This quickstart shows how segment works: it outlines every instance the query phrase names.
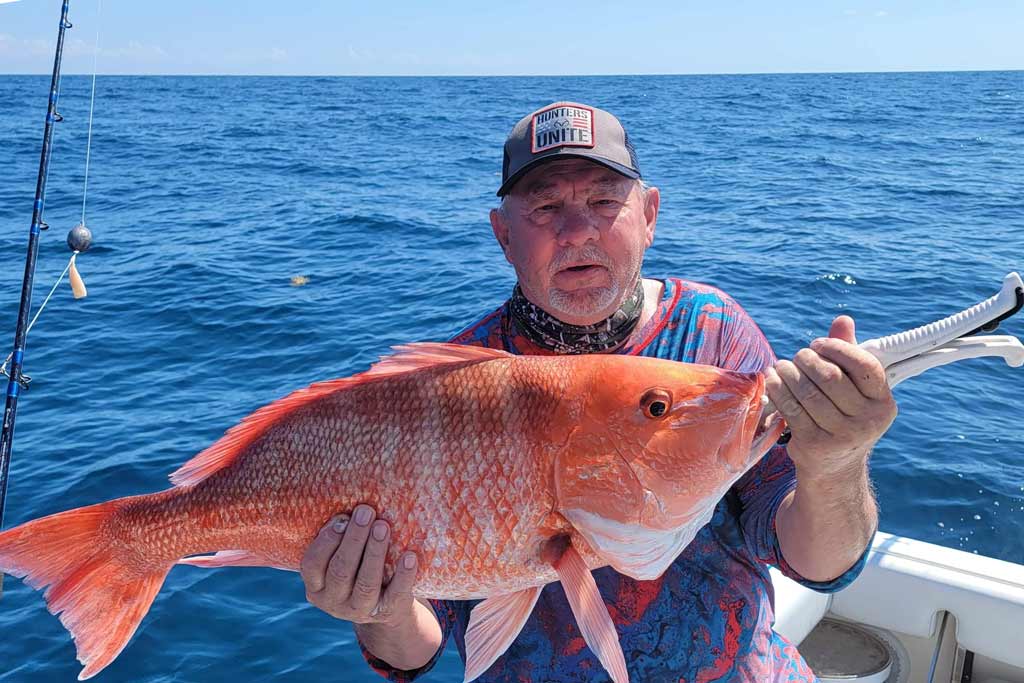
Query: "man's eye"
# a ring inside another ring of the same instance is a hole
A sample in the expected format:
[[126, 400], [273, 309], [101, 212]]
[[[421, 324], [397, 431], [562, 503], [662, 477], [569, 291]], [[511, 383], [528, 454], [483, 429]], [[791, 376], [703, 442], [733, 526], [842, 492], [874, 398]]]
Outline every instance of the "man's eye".
[[547, 204], [541, 206], [536, 209], [539, 211], [552, 211], [557, 209], [557, 206], [552, 204]]
[[604, 206], [610, 206], [618, 204], [617, 200], [609, 199], [602, 199], [595, 202], [597, 205]]

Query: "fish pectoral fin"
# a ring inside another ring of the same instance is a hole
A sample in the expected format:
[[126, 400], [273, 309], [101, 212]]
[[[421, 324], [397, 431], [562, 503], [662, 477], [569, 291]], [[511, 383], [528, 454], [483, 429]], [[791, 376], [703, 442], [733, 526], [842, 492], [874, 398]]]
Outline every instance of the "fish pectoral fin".
[[278, 558], [272, 558], [255, 552], [243, 550], [224, 550], [211, 555], [205, 555], [181, 558], [177, 563], [204, 568], [214, 568], [232, 566], [270, 567], [287, 571], [296, 571], [295, 568], [282, 566]]
[[569, 546], [558, 560], [553, 563], [586, 644], [597, 657], [615, 683], [628, 683], [629, 677], [617, 632], [591, 572], [582, 557], [573, 547]]
[[471, 613], [465, 637], [466, 659], [464, 683], [468, 683], [484, 673], [508, 648], [519, 634], [533, 610], [543, 587], [538, 586], [510, 594], [488, 598], [474, 607]]

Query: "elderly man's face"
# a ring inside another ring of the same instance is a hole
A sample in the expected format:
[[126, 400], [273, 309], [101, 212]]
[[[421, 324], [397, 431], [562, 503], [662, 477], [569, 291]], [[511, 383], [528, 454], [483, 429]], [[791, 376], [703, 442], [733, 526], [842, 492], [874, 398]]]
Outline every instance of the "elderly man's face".
[[491, 211], [492, 227], [507, 259], [516, 270], [520, 286], [528, 299], [562, 321], [578, 325], [593, 324], [611, 315], [632, 292], [646, 248], [652, 243], [660, 198], [656, 187], [644, 193], [638, 183], [595, 163], [580, 158], [547, 162], [520, 179], [506, 197], [502, 208]]

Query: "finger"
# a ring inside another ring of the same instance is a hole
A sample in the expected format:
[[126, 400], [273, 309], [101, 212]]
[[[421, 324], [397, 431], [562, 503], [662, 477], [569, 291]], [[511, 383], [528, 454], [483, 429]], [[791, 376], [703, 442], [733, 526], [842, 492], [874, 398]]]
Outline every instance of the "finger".
[[380, 600], [380, 617], [385, 618], [395, 614], [411, 613], [414, 599], [412, 591], [414, 586], [417, 573], [417, 556], [411, 552], [405, 552], [401, 557], [396, 566], [395, 574], [384, 590]]
[[370, 536], [364, 550], [362, 559], [349, 600], [349, 604], [355, 611], [368, 614], [377, 606], [380, 596], [383, 580], [384, 568], [389, 538], [389, 529], [386, 522], [377, 520], [371, 528]]
[[885, 371], [878, 359], [860, 347], [835, 339], [818, 339], [811, 343], [811, 348], [828, 360], [840, 367], [855, 385], [862, 395], [872, 400], [882, 400], [891, 398], [891, 391], [886, 378]]
[[781, 375], [799, 372], [790, 361], [781, 361], [773, 368], [765, 369], [765, 381], [766, 391], [775, 407], [786, 421], [792, 431], [807, 433], [819, 428], [790, 389]]
[[331, 604], [340, 604], [348, 600], [351, 593], [369, 534], [370, 525], [375, 517], [374, 509], [366, 505], [358, 505], [353, 513], [352, 521], [348, 524], [338, 548], [329, 562], [325, 578], [324, 592], [328, 594]]
[[844, 314], [835, 318], [830, 327], [829, 337], [843, 340], [852, 344], [856, 344], [855, 324], [853, 318]]
[[[780, 368], [779, 373], [789, 390], [799, 403], [802, 408], [819, 428], [831, 434], [835, 433], [847, 419], [834, 403], [822, 391], [801, 369], [795, 362], [787, 362], [785, 368]], [[805, 356], [816, 353], [808, 349], [796, 354]]]
[[340, 515], [331, 519], [320, 531], [307, 548], [300, 562], [300, 574], [304, 583], [307, 593], [317, 593], [323, 589], [326, 570], [341, 541], [343, 531], [348, 519], [348, 515]]
[[794, 356], [793, 362], [800, 370], [835, 406], [843, 415], [850, 416], [858, 415], [866, 409], [867, 399], [841, 368], [811, 349], [803, 349]]

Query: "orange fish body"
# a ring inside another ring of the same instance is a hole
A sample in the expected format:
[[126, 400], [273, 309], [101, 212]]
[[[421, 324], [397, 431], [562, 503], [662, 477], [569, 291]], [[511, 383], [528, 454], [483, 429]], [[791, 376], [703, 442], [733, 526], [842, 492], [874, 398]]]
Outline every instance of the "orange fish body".
[[480, 674], [507, 648], [526, 621], [542, 585], [561, 580], [587, 640], [617, 682], [627, 678], [610, 618], [590, 613], [596, 588], [587, 570], [607, 565], [640, 580], [659, 576], [708, 520], [717, 501], [760, 454], [752, 451], [764, 387], [762, 377], [656, 359], [609, 355], [542, 357], [447, 344], [408, 345], [360, 375], [313, 385], [256, 411], [171, 476], [174, 487], [160, 493], [124, 498], [39, 519], [0, 533], [0, 569], [46, 591], [47, 604], [75, 637], [84, 679], [96, 674], [125, 648], [173, 564], [274, 566], [295, 571], [308, 544], [330, 517], [367, 502], [393, 527], [388, 574], [403, 549], [415, 551], [421, 563], [414, 591], [419, 598], [487, 599], [474, 610], [467, 636], [467, 681]]

